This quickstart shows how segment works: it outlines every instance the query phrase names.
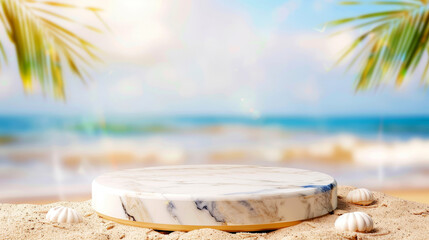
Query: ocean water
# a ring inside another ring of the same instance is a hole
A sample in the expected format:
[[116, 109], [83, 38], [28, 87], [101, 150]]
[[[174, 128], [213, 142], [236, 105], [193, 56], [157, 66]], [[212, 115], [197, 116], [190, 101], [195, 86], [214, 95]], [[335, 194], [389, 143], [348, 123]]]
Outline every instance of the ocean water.
[[35, 116], [0, 116], [0, 202], [18, 202], [41, 198], [54, 198], [66, 200], [77, 195], [89, 196], [92, 179], [103, 172], [119, 169], [159, 165], [182, 164], [255, 164], [271, 166], [296, 167], [325, 172], [334, 176], [340, 184], [352, 185], [379, 189], [386, 188], [429, 188], [429, 117], [342, 117], [320, 118], [298, 117], [264, 117], [256, 119], [230, 116], [220, 117], [204, 116], [182, 117], [113, 117]]
[[245, 117], [194, 116], [184, 117], [83, 117], [70, 116], [68, 117], [48, 116], [35, 116], [0, 116], [0, 135], [4, 137], [7, 136], [23, 136], [27, 134], [41, 135], [55, 131], [90, 136], [108, 135], [113, 136], [118, 136], [150, 134], [176, 131], [186, 129], [212, 126], [233, 125], [256, 127], [272, 127], [281, 129], [291, 132], [309, 132], [317, 134], [332, 134], [347, 133], [363, 137], [370, 138], [386, 137], [388, 139], [429, 138], [429, 117], [328, 117], [322, 118], [300, 117], [262, 117], [257, 119]]

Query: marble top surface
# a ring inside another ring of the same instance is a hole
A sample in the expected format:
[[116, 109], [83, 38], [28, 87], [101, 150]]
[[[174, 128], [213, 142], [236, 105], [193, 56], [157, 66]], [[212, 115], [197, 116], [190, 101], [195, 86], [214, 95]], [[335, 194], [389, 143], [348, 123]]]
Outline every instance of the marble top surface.
[[124, 170], [104, 174], [94, 180], [94, 184], [107, 190], [122, 194], [133, 195], [144, 198], [186, 200], [196, 196], [216, 200], [246, 197], [248, 199], [254, 195], [256, 199], [265, 196], [283, 196], [312, 195], [321, 192], [329, 191], [336, 186], [335, 180], [329, 175], [317, 172], [299, 169], [287, 168], [238, 165], [182, 165], [180, 166], [156, 167]]

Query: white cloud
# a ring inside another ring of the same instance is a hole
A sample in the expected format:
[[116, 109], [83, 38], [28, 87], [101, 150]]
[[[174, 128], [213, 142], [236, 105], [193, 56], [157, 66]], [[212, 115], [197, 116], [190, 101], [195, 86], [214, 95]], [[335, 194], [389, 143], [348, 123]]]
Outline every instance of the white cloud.
[[296, 48], [303, 53], [307, 54], [306, 56], [310, 59], [319, 61], [321, 63], [328, 63], [333, 62], [337, 60], [343, 50], [352, 43], [353, 35], [346, 33], [329, 37], [329, 34], [322, 34], [315, 31], [312, 33], [307, 33], [297, 34], [294, 38], [294, 44], [296, 44]]
[[142, 80], [137, 78], [135, 76], [133, 77], [124, 78], [114, 82], [110, 87], [109, 91], [109, 95], [114, 96], [118, 96], [116, 97], [131, 99], [136, 98], [144, 94], [144, 87], [142, 83]]
[[[103, 57], [105, 65], [94, 77], [96, 83], [90, 82], [90, 89], [82, 87], [79, 81], [72, 78], [68, 82], [69, 93], [74, 95], [70, 97], [67, 107], [92, 108], [101, 112], [135, 112], [148, 111], [157, 112], [197, 110], [211, 110], [215, 109], [241, 113], [264, 112], [261, 102], [269, 98], [275, 105], [285, 102], [304, 101], [308, 102], [320, 100], [321, 90], [312, 83], [294, 84], [309, 76], [296, 76], [302, 71], [304, 75], [311, 71], [315, 74], [325, 71], [323, 65], [333, 61], [337, 55], [333, 53], [339, 51], [351, 38], [347, 35], [332, 39], [314, 30], [310, 32], [297, 32], [288, 30], [283, 26], [289, 24], [286, 20], [299, 6], [299, 1], [288, 1], [277, 9], [273, 9], [272, 14], [266, 17], [274, 22], [267, 28], [258, 27], [245, 9], [230, 6], [219, 1], [209, 1], [189, 0], [164, 2], [155, 0], [109, 0], [107, 5], [103, 0], [94, 1], [94, 3], [105, 8], [103, 15], [113, 32], [100, 35], [88, 35], [96, 45], [106, 52]], [[297, 87], [299, 94], [293, 93], [283, 97], [282, 89], [292, 89]], [[94, 16], [87, 16], [80, 19], [89, 23], [99, 24]], [[273, 91], [282, 96], [281, 102], [277, 102], [276, 96]], [[241, 97], [246, 99], [246, 104], [240, 102]], [[115, 73], [108, 76], [107, 71]]]
[[[227, 8], [215, 2], [186, 1], [184, 5], [172, 2], [169, 4], [151, 5], [139, 2], [133, 2], [132, 6], [123, 6], [113, 7], [114, 23], [112, 27], [114, 32], [121, 31], [111, 53], [117, 59], [136, 64], [146, 69], [140, 77], [151, 87], [171, 91], [175, 91], [183, 96], [193, 96], [223, 93], [226, 89], [241, 87], [250, 81], [255, 81], [255, 77], [263, 77], [263, 73], [256, 63], [260, 55], [259, 48], [260, 37], [245, 13]], [[141, 12], [142, 7], [145, 11]]]
[[14, 94], [15, 90], [17, 89], [16, 82], [14, 78], [14, 77], [9, 74], [3, 72], [0, 76], [0, 99], [4, 99], [9, 97]]
[[292, 12], [297, 10], [300, 4], [301, 3], [297, 0], [291, 0], [287, 1], [275, 10], [273, 14], [274, 21], [278, 24], [280, 24], [284, 22], [289, 16]]
[[[108, 21], [116, 35], [112, 40], [103, 43], [109, 52], [113, 66], [123, 62], [132, 69], [116, 80], [125, 83], [115, 83], [109, 92], [115, 96], [120, 96], [136, 85], [129, 97], [122, 97], [120, 103], [126, 104], [127, 99], [131, 103], [139, 94], [146, 95], [141, 98], [142, 102], [148, 95], [165, 102], [157, 105], [160, 110], [182, 102], [182, 108], [194, 108], [199, 104], [202, 109], [212, 107], [203, 105], [212, 103], [212, 98], [230, 102], [228, 108], [246, 112], [259, 110], [258, 103], [261, 96], [261, 89], [271, 89], [272, 75], [287, 76], [289, 71], [310, 67], [314, 70], [325, 72], [325, 68], [338, 56], [337, 52], [350, 41], [350, 36], [342, 35], [331, 39], [315, 30], [311, 32], [295, 32], [282, 29], [275, 26], [282, 24], [292, 11], [298, 7], [298, 1], [289, 1], [277, 9], [273, 10], [273, 17], [277, 20], [269, 31], [256, 27], [247, 12], [237, 8], [230, 8], [215, 1], [175, 1], [165, 5], [157, 1], [130, 1], [129, 5], [117, 0], [113, 0], [107, 11]], [[319, 89], [311, 84], [298, 86], [302, 95], [289, 95], [299, 101], [317, 101], [320, 97]], [[246, 95], [254, 103], [244, 110], [239, 98]], [[300, 79], [282, 77], [283, 81], [294, 82]], [[199, 99], [191, 104], [184, 99]], [[142, 107], [129, 104], [130, 108], [135, 107], [138, 111]], [[157, 106], [147, 106], [146, 110]], [[140, 93], [146, 88], [146, 93]]]
[[321, 89], [319, 85], [313, 78], [309, 80], [302, 83], [301, 82], [297, 84], [296, 88], [295, 93], [296, 98], [305, 102], [314, 103], [320, 100], [322, 93], [321, 94]]
[[318, 12], [325, 10], [327, 6], [332, 6], [334, 4], [334, 0], [314, 0], [313, 5], [313, 9]]

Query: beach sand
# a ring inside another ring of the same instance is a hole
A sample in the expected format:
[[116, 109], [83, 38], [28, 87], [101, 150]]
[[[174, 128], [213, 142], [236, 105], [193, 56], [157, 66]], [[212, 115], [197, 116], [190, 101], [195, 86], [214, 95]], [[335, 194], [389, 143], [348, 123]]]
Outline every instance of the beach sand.
[[[42, 205], [18, 204], [0, 204], [0, 239], [175, 239], [179, 240], [190, 239], [246, 239], [250, 240], [277, 239], [399, 239], [429, 239], [429, 205], [396, 198], [383, 193], [375, 192], [376, 202], [369, 206], [360, 206], [349, 204], [344, 201], [346, 195], [353, 187], [340, 186], [338, 190], [339, 202], [338, 208], [332, 214], [306, 221], [294, 226], [269, 232], [253, 233], [230, 233], [209, 229], [203, 229], [187, 232], [159, 232], [154, 230], [123, 225], [100, 218], [91, 208], [90, 201], [78, 202], [60, 202]], [[370, 233], [364, 233], [344, 232], [335, 230], [334, 223], [337, 217], [345, 213], [354, 211], [360, 211], [368, 213], [374, 220], [375, 230]], [[60, 205], [74, 208], [84, 216], [84, 222], [76, 224], [66, 224], [50, 223], [45, 220], [45, 215], [50, 208]]]
[[389, 195], [393, 196], [407, 200], [423, 203], [429, 204], [429, 189], [407, 189], [409, 190], [401, 189], [395, 189], [391, 190], [384, 190], [383, 192]]

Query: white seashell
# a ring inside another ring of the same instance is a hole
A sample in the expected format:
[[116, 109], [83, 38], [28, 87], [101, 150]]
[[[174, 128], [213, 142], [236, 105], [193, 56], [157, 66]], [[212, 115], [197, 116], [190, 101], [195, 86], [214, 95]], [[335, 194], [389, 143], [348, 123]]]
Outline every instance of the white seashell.
[[363, 232], [370, 232], [373, 228], [373, 221], [371, 217], [367, 214], [363, 212], [355, 212], [351, 213], [346, 213], [337, 218], [335, 222], [335, 228], [338, 230], [346, 231]]
[[363, 188], [358, 188], [360, 189], [356, 189], [349, 192], [346, 198], [347, 202], [349, 202], [360, 205], [367, 205], [371, 204], [374, 200], [374, 196], [372, 192], [370, 190]]
[[82, 218], [80, 214], [75, 210], [69, 207], [57, 206], [58, 207], [51, 208], [48, 212], [46, 216], [47, 221], [62, 223], [77, 223], [82, 222]]

